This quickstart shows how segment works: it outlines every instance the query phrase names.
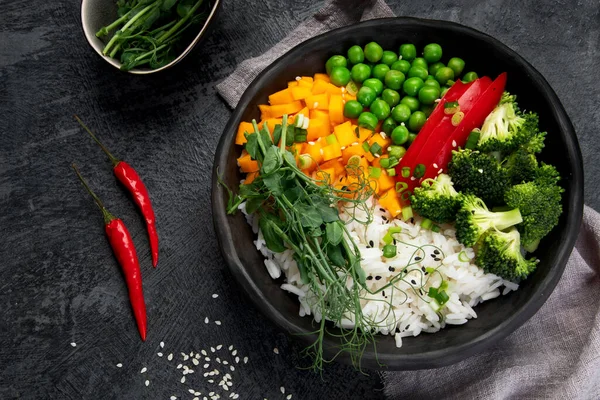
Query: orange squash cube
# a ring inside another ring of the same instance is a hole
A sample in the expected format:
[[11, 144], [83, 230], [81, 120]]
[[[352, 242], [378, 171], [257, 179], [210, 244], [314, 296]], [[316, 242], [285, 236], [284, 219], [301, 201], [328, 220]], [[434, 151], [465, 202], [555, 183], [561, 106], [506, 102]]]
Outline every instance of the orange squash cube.
[[278, 105], [274, 105], [270, 106], [270, 118], [274, 118], [281, 117], [285, 114], [292, 114], [296, 113], [301, 110], [304, 106], [301, 101], [295, 101], [291, 103]]
[[259, 171], [259, 166], [257, 161], [252, 159], [249, 153], [244, 150], [243, 150], [241, 156], [237, 159], [238, 167], [239, 165], [241, 171], [247, 173]]
[[338, 142], [327, 145], [322, 148], [323, 160], [323, 161], [327, 161], [342, 157], [341, 147]]
[[346, 147], [351, 145], [352, 143], [356, 143], [358, 139], [352, 127], [351, 123], [348, 121], [344, 123], [336, 126], [335, 126], [334, 130], [334, 134], [336, 135], [338, 141], [342, 147]]
[[306, 105], [309, 109], [317, 109], [321, 110], [328, 111], [329, 103], [329, 94], [325, 93], [320, 94], [314, 94], [310, 96], [305, 99]]
[[343, 114], [343, 110], [344, 106], [341, 95], [330, 95], [329, 110], [330, 118], [332, 123], [337, 125], [343, 123], [345, 119]]
[[316, 73], [314, 76], [314, 82], [318, 81], [319, 80], [324, 81], [328, 83], [330, 82], [330, 79], [328, 75], [323, 73]]
[[402, 210], [398, 196], [395, 190], [395, 188], [391, 188], [382, 194], [379, 199], [379, 204], [391, 214], [394, 218], [400, 214]]
[[290, 90], [287, 88], [269, 95], [269, 103], [272, 105], [278, 105], [292, 103], [295, 99], [292, 98], [292, 94]]
[[254, 129], [252, 123], [246, 122], [241, 122], [238, 128], [238, 130], [236, 135], [235, 144], [240, 145], [242, 145], [247, 142], [245, 135], [245, 131], [249, 134], [253, 133]]
[[307, 131], [307, 141], [314, 141], [321, 137], [325, 137], [325, 136], [329, 135], [330, 131], [329, 120], [322, 118], [314, 118], [310, 120], [309, 125]]

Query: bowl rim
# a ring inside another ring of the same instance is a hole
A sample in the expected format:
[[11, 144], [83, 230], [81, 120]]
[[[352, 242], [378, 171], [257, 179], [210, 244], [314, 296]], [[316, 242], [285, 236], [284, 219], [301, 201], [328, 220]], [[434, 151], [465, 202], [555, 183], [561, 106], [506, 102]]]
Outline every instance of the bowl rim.
[[[182, 52], [179, 56], [167, 64], [157, 69], [145, 69], [135, 68], [128, 71], [121, 71], [136, 75], [147, 75], [162, 71], [171, 67], [181, 61], [184, 57], [188, 55], [204, 36], [207, 31], [210, 24], [220, 10], [222, 4], [222, 0], [211, 0], [213, 3], [209, 14], [201, 29], [191, 42]], [[94, 51], [108, 63], [119, 70], [122, 65], [118, 60], [104, 55], [102, 51], [103, 46], [98, 43], [98, 39], [95, 35], [96, 32], [86, 23], [86, 12], [92, 5], [91, 3], [98, 0], [82, 0], [80, 10], [81, 23], [85, 38]]]
[[[273, 75], [277, 75], [287, 59], [293, 59], [303, 54], [306, 47], [328, 40], [333, 35], [340, 37], [350, 34], [357, 29], [364, 29], [385, 24], [408, 26], [412, 25], [431, 28], [442, 27], [454, 30], [491, 44], [505, 56], [512, 56], [539, 89], [545, 99], [552, 107], [558, 129], [564, 133], [565, 149], [573, 170], [572, 181], [583, 183], [583, 165], [581, 153], [574, 128], [559, 98], [544, 77], [524, 58], [497, 39], [475, 29], [454, 22], [410, 17], [394, 17], [370, 20], [329, 31], [302, 42], [274, 61], [259, 74], [244, 92], [224, 129], [215, 153], [212, 182], [212, 203], [213, 221], [221, 252], [231, 272], [258, 309], [281, 329], [290, 333], [309, 333], [304, 328], [287, 319], [272, 306], [249, 276], [237, 254], [224, 205], [226, 201], [226, 192], [218, 183], [219, 170], [226, 167], [229, 148], [234, 145], [235, 134], [243, 113], [254, 96], [256, 89], [265, 85]], [[567, 232], [567, 240], [561, 243], [552, 272], [547, 274], [541, 282], [536, 296], [532, 296], [507, 319], [474, 339], [465, 343], [441, 349], [412, 354], [400, 354], [365, 352], [360, 364], [368, 368], [395, 370], [406, 370], [436, 368], [456, 363], [476, 354], [512, 333], [534, 315], [546, 301], [561, 278], [576, 240], [583, 214], [583, 185], [576, 185], [575, 189], [565, 193], [564, 201], [572, 205], [564, 228]], [[344, 363], [349, 361], [344, 358], [337, 358]]]

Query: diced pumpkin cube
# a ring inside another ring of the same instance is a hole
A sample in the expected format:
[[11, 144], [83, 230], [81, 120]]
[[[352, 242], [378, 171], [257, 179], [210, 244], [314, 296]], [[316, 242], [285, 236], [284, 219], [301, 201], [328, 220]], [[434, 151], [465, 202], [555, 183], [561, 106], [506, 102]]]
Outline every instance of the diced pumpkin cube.
[[271, 112], [271, 106], [267, 105], [259, 105], [259, 109], [261, 113], [261, 117], [260, 118], [261, 120], [265, 120], [270, 118], [272, 117]]
[[292, 99], [292, 94], [290, 90], [287, 88], [269, 95], [269, 103], [272, 105], [278, 105], [291, 103], [295, 100], [298, 100], [293, 98]]
[[323, 161], [328, 161], [334, 159], [339, 158], [342, 156], [341, 147], [337, 142], [323, 147], [322, 149], [323, 157]]
[[322, 94], [324, 93], [336, 95], [341, 95], [342, 93], [341, 88], [338, 87], [328, 82], [326, 82], [322, 80], [319, 80], [315, 81], [312, 88], [313, 94]]
[[251, 172], [247, 174], [244, 180], [244, 184], [251, 184], [254, 180], [259, 174], [258, 170], [254, 172]]
[[371, 146], [375, 143], [379, 144], [379, 146], [381, 146], [383, 152], [384, 150], [387, 154], [387, 149], [392, 143], [391, 139], [390, 138], [386, 136], [385, 138], [379, 133], [375, 133], [369, 140], [369, 145]]
[[380, 194], [387, 191], [391, 188], [395, 188], [395, 181], [394, 177], [390, 177], [387, 173], [385, 169], [382, 169], [379, 177], [377, 180], [377, 193]]
[[330, 79], [328, 75], [323, 73], [316, 73], [314, 76], [314, 81], [318, 81], [319, 80], [324, 81], [328, 83], [330, 82]]
[[308, 88], [312, 90], [313, 84], [313, 82], [306, 80], [302, 79], [298, 81], [298, 86], [303, 87], [304, 87]]
[[294, 115], [298, 115], [302, 114], [306, 117], [309, 117], [310, 113], [309, 109], [306, 106], [303, 108], [298, 112]]
[[380, 205], [390, 213], [394, 218], [401, 213], [401, 207], [399, 199], [397, 194], [394, 188], [389, 189], [380, 196], [379, 201]]
[[303, 100], [312, 95], [313, 94], [310, 88], [302, 86], [297, 86], [289, 89], [293, 100]]
[[292, 114], [296, 113], [304, 107], [301, 101], [296, 101], [287, 104], [275, 105], [271, 106], [270, 109], [271, 118], [281, 117], [285, 114]]
[[325, 137], [325, 136], [329, 135], [330, 131], [329, 121], [323, 118], [314, 118], [310, 120], [309, 125], [307, 131], [307, 140], [312, 141], [316, 140], [321, 137]]
[[[282, 119], [280, 118], [270, 118], [265, 121], [269, 130], [269, 132], [271, 135], [271, 137], [273, 137], [273, 133], [276, 125], [281, 125], [282, 123]], [[263, 126], [262, 123], [258, 126], [261, 127]]]
[[252, 159], [249, 153], [245, 150], [243, 150], [241, 156], [237, 159], [238, 167], [239, 165], [241, 171], [246, 173], [259, 171], [259, 166], [257, 161]]
[[253, 133], [254, 129], [252, 123], [246, 122], [241, 122], [239, 126], [238, 125], [238, 130], [236, 135], [235, 144], [240, 145], [242, 145], [247, 142], [245, 135], [245, 131], [249, 134]]
[[334, 168], [335, 174], [336, 176], [345, 175], [345, 166], [340, 159], [333, 159], [328, 161], [327, 161], [320, 164], [319, 166], [321, 169]]
[[350, 122], [349, 121], [342, 124], [335, 126], [334, 130], [334, 134], [335, 134], [341, 146], [344, 147], [350, 146], [353, 143], [357, 142], [357, 137], [354, 131]]
[[357, 155], [362, 157], [365, 153], [365, 151], [362, 146], [363, 145], [357, 144], [359, 145], [352, 145], [348, 146], [343, 150], [342, 151], [342, 160], [344, 164], [347, 164], [351, 156]]
[[292, 81], [288, 82], [288, 88], [296, 87], [299, 86], [298, 82], [294, 80], [295, 81]]
[[[362, 127], [358, 127], [358, 131], [359, 133], [358, 137], [356, 141], [360, 143], [362, 143], [366, 140], [367, 140], [372, 136], [374, 132], [366, 128]], [[356, 130], [356, 125], [353, 125], [353, 130]]]
[[304, 81], [308, 82], [312, 84], [314, 82], [314, 78], [310, 76], [302, 76], [300, 80], [303, 81]]
[[343, 123], [345, 119], [343, 114], [343, 110], [344, 106], [341, 95], [330, 95], [329, 109], [330, 119], [333, 124], [339, 124]]
[[332, 184], [335, 180], [336, 177], [334, 168], [329, 168], [323, 169], [321, 168], [313, 172], [313, 178], [317, 180], [322, 184]]
[[329, 102], [329, 94], [325, 93], [321, 93], [323, 94], [318, 94], [310, 96], [305, 99], [306, 105], [309, 109], [328, 110]]
[[318, 141], [314, 142], [309, 142], [304, 144], [302, 150], [302, 154], [308, 154], [312, 158], [315, 163], [314, 167], [322, 162], [323, 158], [321, 151], [322, 145], [322, 141]]

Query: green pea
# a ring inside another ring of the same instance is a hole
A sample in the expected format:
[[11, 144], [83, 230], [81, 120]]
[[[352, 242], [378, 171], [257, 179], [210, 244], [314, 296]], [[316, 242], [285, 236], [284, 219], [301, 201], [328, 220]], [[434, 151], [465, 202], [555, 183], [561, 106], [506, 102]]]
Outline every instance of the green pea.
[[436, 43], [432, 43], [425, 46], [423, 52], [423, 56], [428, 63], [433, 63], [437, 62], [441, 59], [442, 55], [442, 49], [440, 45]]
[[391, 51], [384, 51], [382, 57], [381, 62], [391, 67], [391, 65], [398, 60], [398, 56], [395, 52]]
[[391, 67], [392, 70], [396, 70], [401, 72], [404, 74], [408, 73], [409, 70], [411, 66], [410, 62], [409, 62], [405, 60], [399, 60], [395, 62], [394, 62]]
[[418, 57], [414, 59], [411, 64], [412, 67], [421, 67], [427, 70], [428, 70], [428, 65], [427, 61], [423, 58], [422, 57]]
[[350, 62], [355, 65], [361, 63], [363, 63], [364, 59], [364, 54], [363, 50], [360, 46], [356, 45], [355, 45], [348, 49], [347, 55]]
[[390, 69], [388, 65], [384, 64], [377, 64], [372, 70], [372, 76], [377, 79], [383, 81], [387, 72], [391, 70]]
[[414, 97], [410, 96], [405, 96], [401, 99], [400, 104], [401, 104], [407, 105], [411, 112], [414, 112], [418, 110], [420, 106], [420, 103], [418, 99]]
[[402, 124], [393, 129], [391, 136], [392, 142], [396, 145], [401, 145], [407, 142], [409, 134], [408, 130], [404, 124]]
[[395, 90], [388, 88], [387, 88], [383, 90], [382, 95], [382, 99], [392, 107], [396, 106], [399, 102], [400, 101], [400, 97], [399, 93]]
[[392, 114], [391, 112], [392, 117], [397, 123], [401, 123], [406, 122], [409, 120], [411, 113], [412, 112], [408, 105], [402, 103], [397, 105], [392, 109]]
[[399, 49], [399, 53], [403, 60], [411, 61], [415, 58], [417, 53], [416, 48], [414, 44], [402, 44]]
[[346, 67], [347, 65], [347, 61], [345, 57], [341, 55], [335, 55], [331, 57], [330, 57], [326, 63], [326, 66], [325, 64], [327, 74], [330, 74], [333, 67], [337, 66]]
[[376, 116], [372, 113], [368, 112], [363, 112], [359, 115], [358, 120], [358, 125], [372, 130], [375, 130], [376, 126], [377, 126], [378, 120]]
[[448, 67], [454, 71], [454, 76], [457, 77], [461, 74], [464, 68], [465, 64], [464, 60], [461, 60], [463, 59], [456, 57], [452, 57], [448, 62]]
[[371, 88], [367, 86], [362, 86], [359, 90], [357, 94], [357, 99], [360, 104], [365, 107], [369, 107], [374, 100], [376, 99], [377, 95], [377, 94], [374, 89]]
[[424, 87], [435, 87], [438, 89], [440, 89], [440, 85], [438, 81], [434, 78], [430, 76], [424, 81]]
[[478, 76], [476, 72], [471, 72], [473, 71], [465, 73], [465, 74], [462, 79], [463, 82], [467, 83], [475, 80], [478, 79]]
[[413, 78], [406, 79], [403, 84], [403, 89], [406, 94], [410, 96], [416, 96], [421, 88], [423, 87], [424, 83], [422, 79], [417, 77], [411, 77]]
[[420, 130], [425, 123], [427, 118], [425, 114], [421, 111], [416, 111], [411, 114], [411, 115], [408, 121], [408, 127], [411, 131], [416, 132], [420, 131]]
[[430, 116], [436, 106], [435, 103], [434, 104], [428, 105], [424, 104], [420, 107], [420, 111], [421, 111], [428, 117]]
[[363, 107], [359, 101], [354, 100], [350, 100], [345, 103], [343, 113], [345, 117], [350, 118], [358, 118], [359, 116], [363, 111]]
[[378, 120], [382, 121], [389, 117], [391, 110], [389, 104], [382, 99], [378, 98], [374, 100], [370, 107], [370, 112], [374, 114]]
[[413, 77], [417, 77], [422, 79], [423, 80], [427, 79], [428, 75], [428, 71], [425, 69], [421, 67], [416, 66], [418, 67], [412, 66], [408, 72], [408, 76], [409, 78]]
[[382, 58], [383, 54], [383, 50], [381, 46], [377, 43], [375, 42], [370, 42], [365, 46], [364, 51], [365, 58], [369, 61], [373, 63], [376, 63]]
[[365, 86], [369, 87], [375, 91], [377, 96], [381, 95], [381, 94], [383, 90], [383, 84], [380, 80], [373, 78], [369, 78], [363, 82], [363, 86]]
[[393, 70], [391, 70], [386, 73], [384, 80], [385, 80], [385, 85], [389, 88], [395, 90], [400, 90], [405, 80], [405, 77], [403, 73], [399, 71]]
[[354, 82], [361, 83], [365, 80], [369, 78], [371, 75], [371, 68], [367, 65], [362, 63], [358, 63], [352, 67], [351, 73], [351, 77]]
[[429, 66], [429, 74], [435, 76], [436, 72], [441, 68], [445, 66], [442, 62], [435, 62]]
[[422, 104], [429, 105], [434, 104], [435, 100], [439, 98], [440, 94], [440, 90], [438, 88], [431, 86], [424, 86], [419, 90], [418, 95], [419, 100]]
[[395, 127], [396, 129], [397, 124], [393, 118], [391, 117], [387, 117], [383, 122], [381, 127], [382, 131], [388, 135], [388, 136], [392, 134], [392, 133]]
[[454, 78], [454, 71], [451, 69], [447, 67], [443, 67], [438, 70], [435, 76], [436, 80], [441, 84], [439, 85], [445, 85], [447, 84], [449, 80], [453, 80]]
[[407, 143], [409, 146], [413, 143], [417, 136], [418, 135], [414, 133], [410, 133], [408, 139]]
[[351, 74], [347, 67], [336, 66], [332, 68], [330, 76], [331, 83], [339, 87], [347, 85], [351, 78]]

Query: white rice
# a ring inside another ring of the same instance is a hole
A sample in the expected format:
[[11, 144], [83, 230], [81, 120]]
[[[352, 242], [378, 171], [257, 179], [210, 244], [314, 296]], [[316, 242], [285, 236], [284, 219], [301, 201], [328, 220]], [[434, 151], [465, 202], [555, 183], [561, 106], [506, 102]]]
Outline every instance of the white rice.
[[[393, 335], [397, 347], [402, 347], [402, 337], [416, 336], [423, 332], [434, 333], [448, 325], [461, 325], [478, 316], [473, 308], [478, 304], [518, 289], [517, 284], [485, 272], [474, 264], [474, 250], [465, 247], [457, 241], [453, 227], [445, 224], [438, 234], [428, 229], [421, 229], [421, 220], [416, 216], [413, 223], [391, 218], [390, 214], [375, 204], [372, 223], [366, 225], [360, 222], [366, 220], [368, 216], [365, 210], [353, 209], [351, 215], [340, 208], [340, 218], [345, 222], [351, 236], [361, 252], [361, 265], [368, 277], [367, 287], [376, 294], [365, 293], [362, 303], [362, 313], [376, 333]], [[255, 217], [245, 214], [245, 203], [240, 206], [257, 237], [254, 243], [265, 258], [265, 267], [273, 280], [283, 276], [285, 281], [281, 288], [299, 297], [299, 316], [311, 316], [319, 322], [322, 316], [308, 286], [302, 283], [297, 265], [293, 258], [293, 251], [289, 249], [281, 253], [273, 253], [267, 248]], [[401, 233], [395, 234], [397, 255], [389, 259], [383, 257], [383, 238], [390, 227], [401, 227]], [[427, 294], [430, 287], [439, 287], [443, 279], [448, 283], [447, 293], [450, 299], [440, 309]], [[381, 289], [401, 272], [407, 273], [402, 279], [382, 291]], [[350, 328], [355, 324], [351, 319], [345, 319], [341, 321], [341, 327]], [[427, 273], [427, 268], [435, 268], [437, 272]], [[415, 257], [422, 257], [416, 264]], [[369, 199], [369, 206], [375, 200]]]

